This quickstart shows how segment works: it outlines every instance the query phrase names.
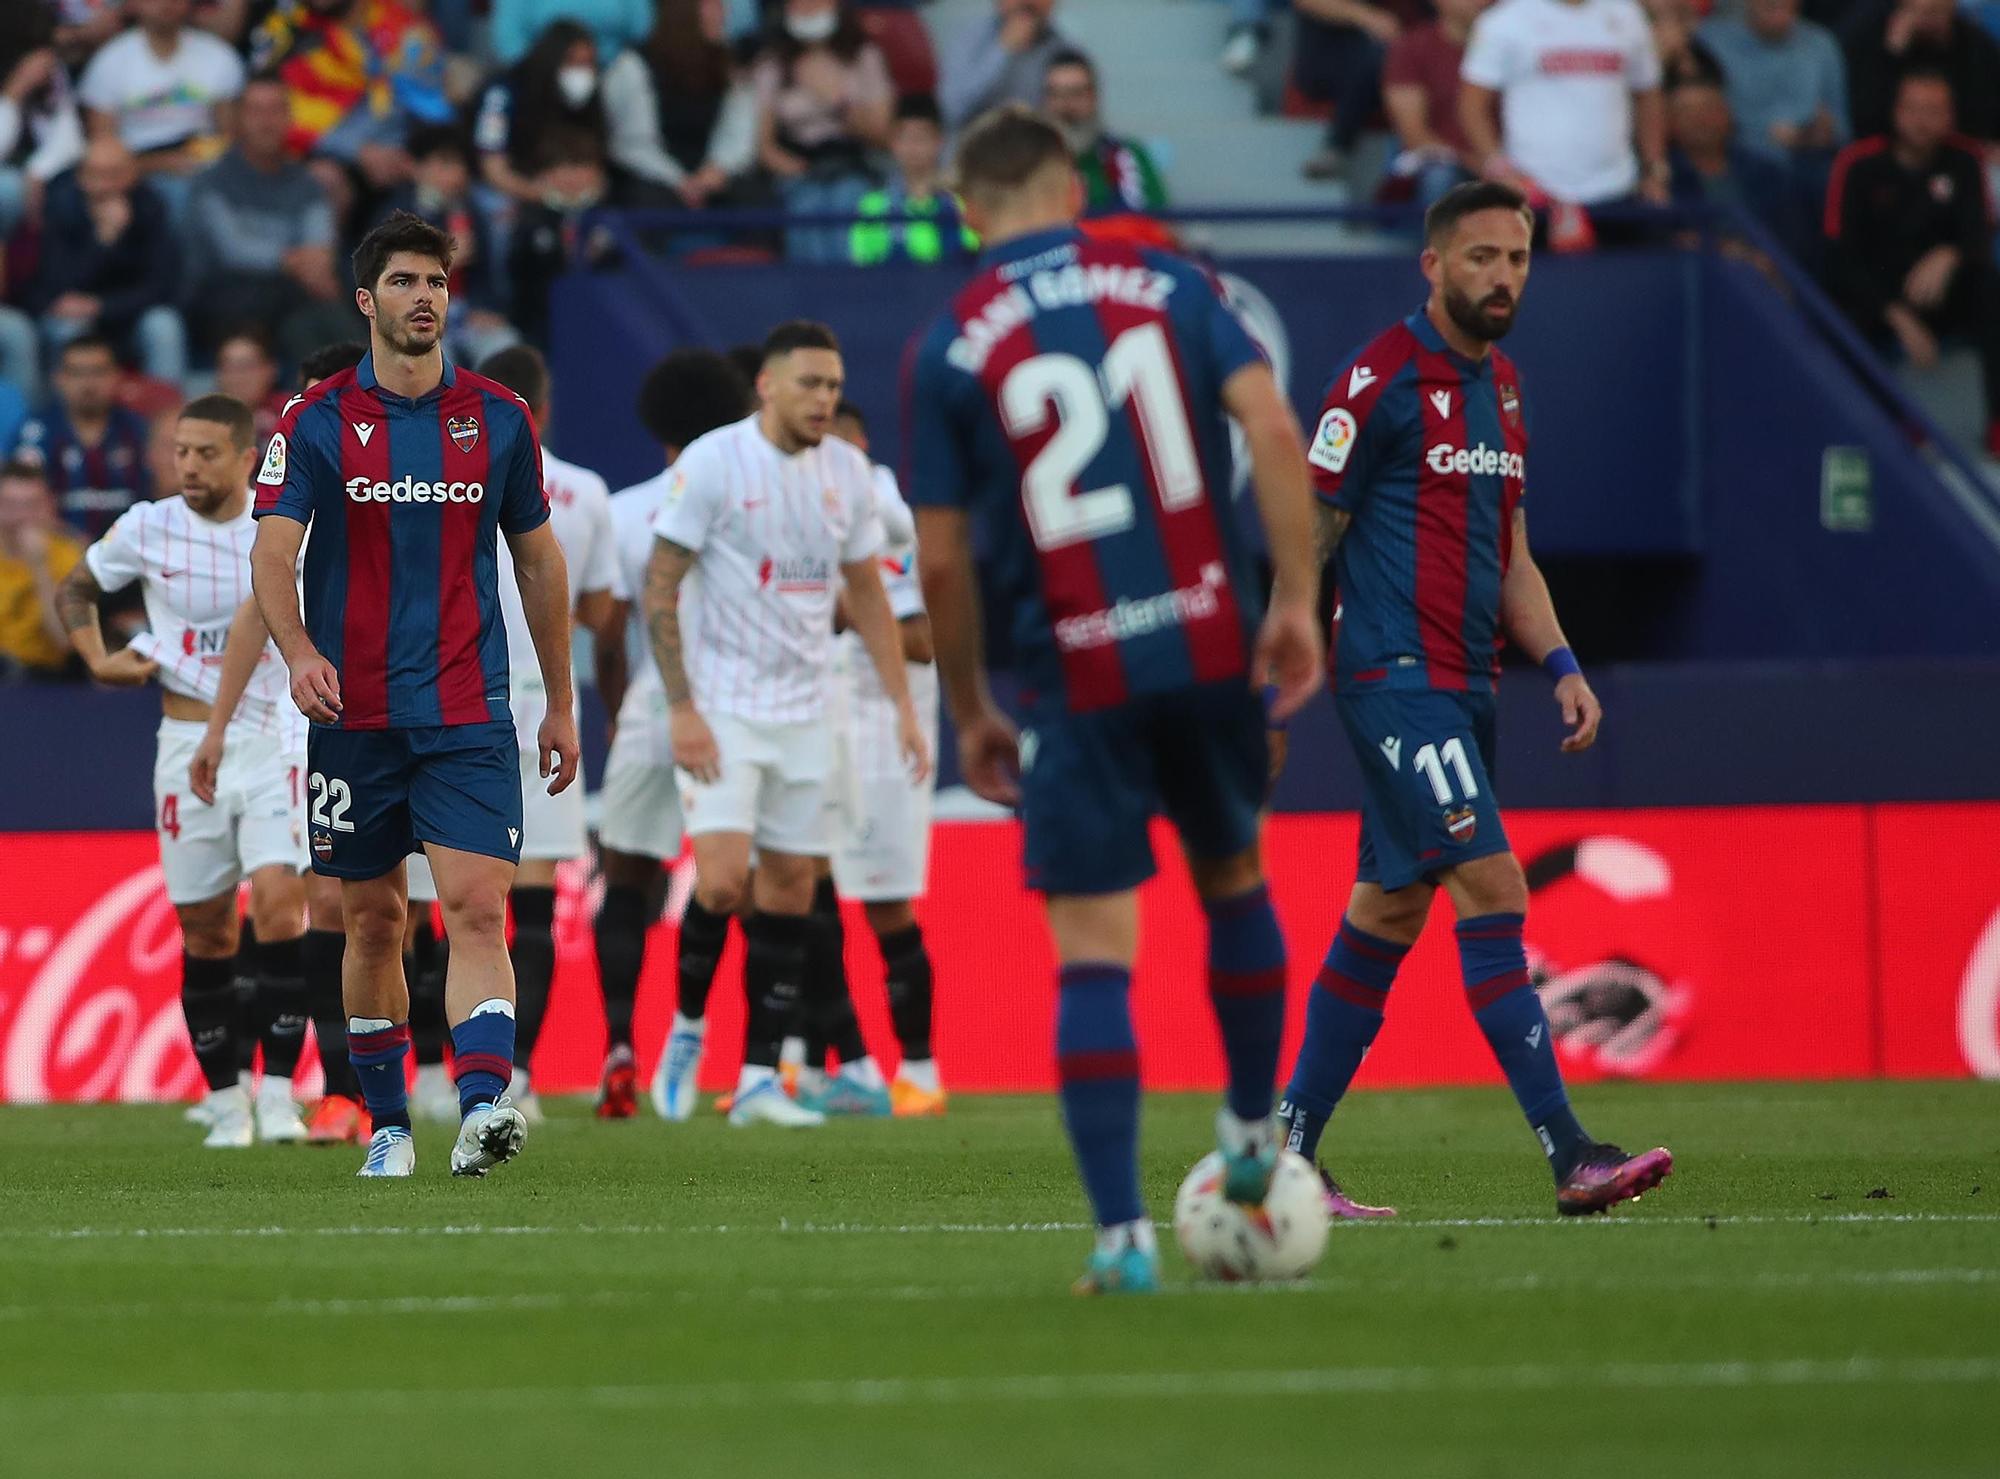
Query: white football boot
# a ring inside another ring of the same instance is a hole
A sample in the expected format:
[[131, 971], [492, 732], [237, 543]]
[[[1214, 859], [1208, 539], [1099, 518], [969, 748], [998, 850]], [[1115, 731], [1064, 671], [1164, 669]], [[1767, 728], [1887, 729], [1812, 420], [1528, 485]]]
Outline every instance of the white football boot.
[[650, 1086], [649, 1098], [657, 1114], [665, 1121], [684, 1122], [692, 1118], [697, 1100], [697, 1075], [705, 1037], [706, 1019], [691, 1020], [677, 1015]]
[[292, 1095], [291, 1079], [266, 1076], [260, 1083], [255, 1100], [255, 1127], [257, 1140], [270, 1143], [302, 1143], [309, 1137], [299, 1106]]
[[785, 1093], [781, 1082], [774, 1072], [767, 1070], [754, 1078], [747, 1072], [739, 1083], [728, 1117], [728, 1122], [733, 1128], [764, 1124], [788, 1128], [818, 1127], [825, 1123], [826, 1117], [823, 1113], [799, 1104]]
[[254, 1144], [254, 1129], [250, 1100], [239, 1085], [212, 1091], [204, 1102], [208, 1113], [209, 1132], [203, 1142], [205, 1148], [245, 1148]]
[[443, 1063], [419, 1065], [408, 1105], [414, 1118], [442, 1123], [457, 1123], [461, 1117], [458, 1093]]
[[451, 1154], [451, 1169], [454, 1176], [484, 1177], [490, 1170], [518, 1155], [523, 1147], [528, 1128], [522, 1113], [504, 1096], [492, 1105], [475, 1108], [465, 1119]]
[[410, 1131], [396, 1126], [377, 1129], [369, 1140], [367, 1156], [363, 1166], [356, 1174], [364, 1178], [393, 1178], [408, 1177], [413, 1174], [415, 1159], [414, 1139]]

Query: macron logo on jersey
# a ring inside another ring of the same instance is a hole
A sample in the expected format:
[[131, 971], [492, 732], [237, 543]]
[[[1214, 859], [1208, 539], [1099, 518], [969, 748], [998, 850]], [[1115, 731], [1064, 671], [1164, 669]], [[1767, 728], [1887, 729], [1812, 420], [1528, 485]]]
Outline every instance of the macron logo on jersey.
[[1431, 471], [1439, 474], [1480, 475], [1497, 474], [1519, 480], [1524, 476], [1525, 461], [1522, 454], [1494, 450], [1482, 444], [1469, 449], [1455, 448], [1439, 442], [1427, 449], [1426, 462]]
[[364, 448], [368, 446], [375, 429], [375, 424], [355, 422], [353, 426], [357, 439]]
[[427, 482], [404, 475], [393, 482], [372, 481], [364, 477], [350, 478], [345, 487], [351, 500], [358, 503], [437, 503], [478, 504], [483, 500], [485, 489], [483, 482]]
[[1352, 399], [1360, 395], [1362, 391], [1375, 382], [1377, 378], [1376, 373], [1369, 367], [1357, 364], [1351, 371], [1348, 384], [1348, 398]]
[[1447, 390], [1437, 390], [1430, 393], [1430, 401], [1442, 418], [1449, 418], [1451, 411], [1451, 393]]

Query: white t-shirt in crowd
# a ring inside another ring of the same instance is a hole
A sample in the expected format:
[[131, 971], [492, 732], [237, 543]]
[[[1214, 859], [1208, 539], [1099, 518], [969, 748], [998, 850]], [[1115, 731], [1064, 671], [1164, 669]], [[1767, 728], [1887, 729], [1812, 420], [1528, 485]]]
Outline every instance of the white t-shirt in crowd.
[[[133, 641], [134, 648], [159, 664], [158, 682], [171, 692], [212, 703], [219, 688], [226, 638], [238, 609], [251, 595], [250, 553], [256, 526], [248, 500], [237, 518], [220, 522], [196, 515], [179, 495], [132, 506], [86, 552], [85, 560], [100, 589], [112, 593], [140, 581], [149, 630]], [[289, 674], [273, 643], [267, 642], [230, 726], [230, 733], [280, 734], [294, 747], [303, 745], [306, 722], [289, 695]]]
[[766, 438], [755, 415], [702, 436], [686, 448], [669, 473], [664, 499], [652, 532], [695, 553], [696, 565], [683, 586], [680, 612], [686, 669], [698, 709], [763, 723], [807, 723], [825, 713], [839, 567], [879, 556], [884, 538], [876, 510], [873, 467], [861, 451], [834, 436], [789, 456]]
[[1509, 161], [1556, 199], [1589, 206], [1628, 195], [1639, 185], [1639, 167], [1633, 140], [1632, 94], [1661, 86], [1661, 69], [1645, 13], [1633, 0], [1501, 0], [1474, 23], [1461, 68], [1462, 81], [1500, 94], [1502, 149]]
[[183, 27], [173, 54], [163, 60], [154, 53], [143, 31], [134, 27], [108, 41], [86, 67], [78, 87], [78, 97], [85, 106], [117, 117], [122, 141], [136, 154], [167, 148], [219, 132], [214, 108], [241, 95], [245, 79], [244, 64], [236, 51], [206, 31]]
[[[543, 480], [550, 507], [549, 523], [564, 554], [568, 573], [568, 610], [573, 612], [580, 593], [607, 591], [621, 597], [625, 594], [617, 564], [608, 486], [598, 474], [543, 451]], [[508, 641], [510, 670], [515, 680], [535, 679], [540, 670], [507, 543], [499, 540], [498, 582], [503, 619]]]

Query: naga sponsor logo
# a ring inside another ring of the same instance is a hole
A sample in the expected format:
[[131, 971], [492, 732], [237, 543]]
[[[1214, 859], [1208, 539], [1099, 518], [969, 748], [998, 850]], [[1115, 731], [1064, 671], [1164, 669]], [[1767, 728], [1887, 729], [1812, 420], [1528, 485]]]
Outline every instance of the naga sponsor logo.
[[776, 559], [767, 556], [760, 564], [758, 574], [760, 588], [773, 589], [783, 594], [818, 593], [827, 590], [832, 576], [831, 564], [825, 558], [795, 557]]
[[1499, 475], [1519, 480], [1524, 476], [1525, 460], [1522, 454], [1496, 450], [1481, 444], [1468, 449], [1455, 448], [1445, 443], [1438, 443], [1430, 447], [1426, 454], [1426, 462], [1431, 471], [1440, 474], [1479, 475]]
[[1216, 616], [1221, 610], [1221, 593], [1228, 581], [1221, 564], [1213, 562], [1203, 567], [1201, 584], [1170, 590], [1154, 597], [1135, 599], [1121, 598], [1109, 608], [1062, 618], [1055, 625], [1057, 644], [1064, 651], [1086, 650]]
[[371, 480], [364, 477], [351, 478], [345, 485], [349, 498], [358, 503], [444, 503], [477, 504], [483, 500], [485, 489], [482, 481], [427, 482], [405, 475], [392, 482]]
[[191, 657], [200, 657], [205, 664], [220, 661], [225, 648], [229, 623], [223, 623], [213, 626], [198, 627], [191, 625], [183, 629], [181, 643], [183, 655]]

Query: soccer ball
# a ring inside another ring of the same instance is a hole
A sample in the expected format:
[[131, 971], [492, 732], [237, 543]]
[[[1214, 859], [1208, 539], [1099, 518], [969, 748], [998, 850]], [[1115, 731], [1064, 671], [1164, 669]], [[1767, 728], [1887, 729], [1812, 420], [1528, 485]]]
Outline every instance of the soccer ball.
[[1298, 1279], [1309, 1274], [1322, 1256], [1330, 1227], [1321, 1182], [1311, 1164], [1297, 1153], [1281, 1150], [1269, 1192], [1262, 1207], [1247, 1207], [1227, 1200], [1223, 1195], [1224, 1163], [1220, 1151], [1210, 1153], [1195, 1164], [1177, 1193], [1174, 1222], [1178, 1243], [1189, 1262], [1202, 1277], [1226, 1281], [1276, 1281]]

